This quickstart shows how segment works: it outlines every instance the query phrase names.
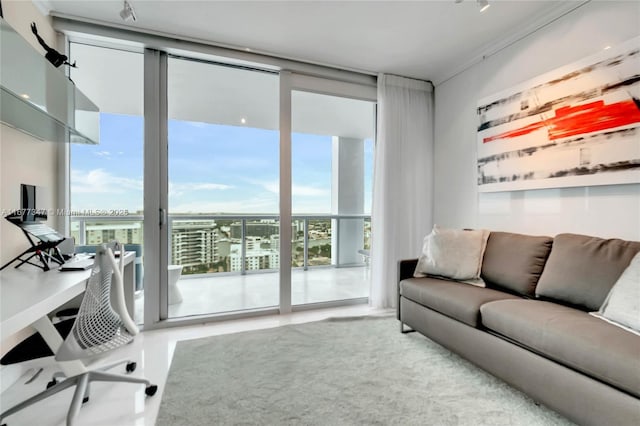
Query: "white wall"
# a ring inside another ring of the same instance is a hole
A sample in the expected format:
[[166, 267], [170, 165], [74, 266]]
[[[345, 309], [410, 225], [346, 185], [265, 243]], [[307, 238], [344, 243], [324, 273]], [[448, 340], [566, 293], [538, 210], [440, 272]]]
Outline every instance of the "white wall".
[[[20, 208], [20, 183], [38, 185], [38, 208], [57, 208], [58, 151], [61, 145], [50, 142], [42, 142], [12, 128], [4, 125], [0, 125], [0, 210]], [[45, 52], [38, 44], [30, 29], [30, 22], [36, 22], [39, 33], [49, 46], [56, 47], [56, 37], [49, 18], [42, 15], [30, 1], [10, 1], [2, 0], [2, 9], [5, 21], [42, 53]], [[0, 265], [3, 265], [28, 247], [28, 243], [20, 229], [0, 217]], [[12, 366], [3, 366], [1, 370], [1, 387], [3, 391], [24, 372], [20, 363]], [[1, 336], [0, 356], [4, 354], [33, 332], [29, 329], [25, 329], [11, 336]], [[49, 217], [47, 223], [54, 228], [57, 224], [56, 218]]]
[[478, 194], [476, 180], [476, 106], [479, 99], [595, 53], [609, 45], [613, 46], [640, 34], [640, 2], [612, 2], [592, 1], [542, 29], [477, 64], [435, 88], [435, 190], [434, 213], [435, 223], [449, 227], [471, 227], [534, 234], [554, 235], [563, 231], [606, 237], [640, 240], [640, 184], [488, 193]]
[[[20, 184], [24, 183], [38, 186], [38, 208], [57, 208], [58, 151], [60, 147], [58, 143], [42, 142], [12, 128], [4, 125], [0, 125], [0, 209], [8, 210], [20, 208]], [[49, 46], [56, 47], [56, 35], [51, 25], [50, 18], [42, 15], [30, 1], [10, 1], [2, 0], [2, 8], [5, 20], [44, 56], [44, 49], [40, 47], [30, 28], [30, 22], [36, 22], [39, 33]], [[2, 265], [27, 248], [28, 243], [20, 229], [9, 223], [2, 217], [0, 221], [0, 265]], [[59, 226], [56, 218], [50, 217], [47, 223], [53, 227]]]

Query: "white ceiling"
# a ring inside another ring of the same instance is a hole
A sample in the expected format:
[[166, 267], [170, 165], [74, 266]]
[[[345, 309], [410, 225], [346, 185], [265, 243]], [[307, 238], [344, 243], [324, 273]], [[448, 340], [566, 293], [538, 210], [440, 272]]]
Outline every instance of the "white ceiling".
[[[170, 119], [275, 130], [279, 130], [279, 80], [276, 74], [249, 71], [179, 59], [170, 58], [168, 65], [168, 113]], [[70, 54], [79, 67], [71, 69], [71, 79], [104, 113], [143, 115], [143, 54], [72, 43]], [[296, 91], [292, 95], [292, 132], [349, 137], [363, 139], [372, 138], [374, 131], [374, 104], [370, 102]]]
[[123, 0], [34, 0], [38, 6], [53, 13], [126, 26], [139, 29], [198, 39], [225, 46], [314, 63], [374, 73], [383, 72], [440, 82], [449, 77], [488, 47], [532, 28], [532, 23], [540, 25], [566, 11], [569, 3], [577, 6], [581, 1], [507, 1], [491, 0], [491, 7], [481, 14], [475, 0], [466, 0], [457, 5], [453, 0], [431, 1], [214, 1], [130, 0], [137, 14], [137, 21], [124, 23], [119, 16]]

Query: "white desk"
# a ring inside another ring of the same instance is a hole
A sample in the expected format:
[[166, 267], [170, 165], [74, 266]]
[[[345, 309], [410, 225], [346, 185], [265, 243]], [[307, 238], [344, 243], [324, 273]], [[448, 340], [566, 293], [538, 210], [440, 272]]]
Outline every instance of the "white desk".
[[[46, 342], [55, 353], [62, 342], [62, 338], [57, 332], [48, 318], [48, 314], [84, 291], [86, 287], [86, 282], [92, 270], [67, 272], [60, 272], [56, 269], [45, 271], [26, 264], [18, 268], [8, 268], [0, 272], [0, 341], [27, 327], [31, 326], [41, 333]], [[132, 318], [134, 313], [135, 267], [134, 266], [135, 252], [126, 252], [124, 259], [125, 264], [123, 280], [127, 310]], [[68, 368], [61, 366], [65, 373], [77, 373], [83, 369], [79, 364], [73, 365], [69, 363], [60, 363], [68, 365]]]

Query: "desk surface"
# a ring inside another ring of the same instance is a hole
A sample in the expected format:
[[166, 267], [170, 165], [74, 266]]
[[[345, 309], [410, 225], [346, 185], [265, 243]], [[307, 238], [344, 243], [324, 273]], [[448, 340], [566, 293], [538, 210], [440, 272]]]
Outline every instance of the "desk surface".
[[[86, 280], [90, 277], [91, 270], [60, 272], [56, 269], [45, 271], [30, 265], [22, 265], [19, 269], [8, 268], [0, 272], [0, 341], [5, 338], [32, 324], [42, 316], [46, 315], [81, 293], [85, 290]], [[131, 263], [135, 258], [135, 252], [127, 252], [124, 259], [125, 265]]]

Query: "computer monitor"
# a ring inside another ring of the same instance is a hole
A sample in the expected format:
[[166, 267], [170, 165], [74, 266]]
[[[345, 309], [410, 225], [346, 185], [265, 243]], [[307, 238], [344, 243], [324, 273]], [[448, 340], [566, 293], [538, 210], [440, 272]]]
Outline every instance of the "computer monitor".
[[21, 184], [21, 198], [22, 220], [28, 222], [47, 219], [47, 215], [45, 210], [39, 211], [37, 210], [36, 195], [36, 186], [27, 184]]

